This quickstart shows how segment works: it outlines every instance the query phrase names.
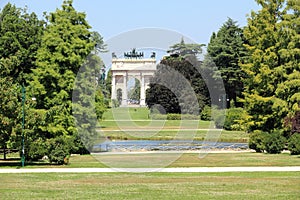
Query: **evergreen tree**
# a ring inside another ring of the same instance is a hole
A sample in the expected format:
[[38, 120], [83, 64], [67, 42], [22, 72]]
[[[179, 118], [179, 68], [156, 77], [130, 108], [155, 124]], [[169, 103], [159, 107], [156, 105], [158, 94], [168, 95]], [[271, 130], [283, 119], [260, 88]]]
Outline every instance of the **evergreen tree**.
[[282, 9], [285, 2], [284, 0], [256, 0], [258, 4], [263, 8], [257, 12], [252, 12], [247, 25], [244, 30], [244, 34], [246, 41], [245, 47], [247, 48], [247, 56], [242, 65], [242, 68], [248, 76], [244, 79], [245, 89], [244, 95], [245, 97], [245, 107], [249, 113], [248, 126], [250, 131], [257, 130], [269, 131], [278, 128], [282, 128], [281, 119], [273, 112], [274, 100], [278, 84], [281, 83], [282, 79], [280, 73], [280, 69], [283, 62], [279, 54], [282, 45], [277, 41], [281, 38], [279, 24], [282, 20], [283, 13]]
[[0, 73], [1, 77], [11, 77], [14, 82], [19, 84], [22, 83], [26, 85], [26, 78], [31, 71], [35, 66], [36, 54], [41, 42], [41, 36], [43, 32], [43, 26], [44, 22], [38, 19], [35, 13], [27, 13], [26, 9], [17, 8], [9, 3], [3, 8], [0, 14]]
[[[95, 42], [92, 42], [90, 28], [91, 28], [85, 19], [85, 14], [76, 11], [72, 5], [72, 0], [67, 0], [63, 2], [62, 8], [55, 11], [47, 16], [47, 25], [42, 40], [41, 46], [38, 51], [36, 64], [37, 68], [33, 70], [33, 76], [31, 84], [37, 98], [36, 109], [46, 109], [46, 119], [45, 123], [42, 127], [43, 131], [47, 132], [47, 138], [55, 138], [62, 137], [62, 141], [69, 142], [68, 138], [76, 138], [77, 131], [75, 127], [74, 117], [72, 115], [72, 94], [75, 79], [79, 69], [84, 63], [87, 57], [95, 47]], [[60, 147], [58, 147], [57, 151], [61, 151]], [[61, 144], [67, 146], [70, 144]]]
[[[44, 22], [38, 19], [35, 13], [27, 13], [27, 9], [21, 9], [9, 3], [0, 11], [0, 86], [1, 84], [0, 91], [1, 96], [0, 101], [0, 148], [21, 148], [21, 121], [22, 123], [21, 85], [27, 86], [29, 83], [25, 81], [31, 76], [31, 70], [35, 68], [35, 63], [37, 50], [40, 45]], [[26, 114], [32, 123], [36, 118], [29, 118], [32, 114], [31, 109], [30, 98], [26, 98], [25, 107]], [[25, 119], [25, 128], [26, 133], [30, 130], [34, 131], [35, 127]], [[30, 91], [27, 92], [27, 97], [30, 96]]]
[[289, 0], [285, 9], [284, 10], [284, 14], [281, 21], [278, 25], [279, 33], [278, 43], [280, 44], [280, 49], [278, 53], [280, 57], [280, 66], [276, 68], [275, 73], [279, 75], [280, 82], [276, 88], [275, 93], [275, 98], [273, 108], [274, 111], [285, 124], [285, 128], [293, 133], [300, 132], [299, 128], [300, 126], [299, 118], [300, 114], [300, 39], [299, 41], [300, 35], [300, 10], [299, 3], [293, 0]]
[[160, 104], [164, 108], [166, 113], [174, 113], [193, 114], [197, 115], [204, 106], [210, 102], [209, 94], [204, 80], [201, 75], [200, 66], [201, 64], [196, 57], [198, 52], [201, 52], [201, 45], [195, 44], [185, 44], [183, 40], [178, 44], [171, 46], [169, 52], [179, 55], [177, 56], [172, 55], [164, 58], [157, 67], [157, 70], [150, 84], [150, 88], [146, 91], [146, 104], [150, 107], [156, 104]]
[[229, 18], [223, 25], [217, 33], [213, 33], [211, 37], [210, 42], [207, 49], [209, 55], [218, 68], [222, 78], [224, 82], [227, 98], [234, 101], [235, 106], [241, 106], [241, 103], [238, 103], [238, 98], [242, 97], [243, 84], [241, 80], [244, 76], [244, 74], [239, 65], [239, 63], [245, 54], [245, 50], [243, 44], [242, 29], [238, 27], [236, 22]]

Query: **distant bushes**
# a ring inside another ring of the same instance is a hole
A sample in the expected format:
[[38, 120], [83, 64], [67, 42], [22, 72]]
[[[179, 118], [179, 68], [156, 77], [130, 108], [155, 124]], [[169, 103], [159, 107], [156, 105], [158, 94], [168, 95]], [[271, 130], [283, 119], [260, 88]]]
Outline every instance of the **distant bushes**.
[[223, 110], [219, 110], [215, 107], [212, 108], [208, 106], [205, 106], [201, 113], [200, 118], [203, 120], [208, 121], [213, 120], [215, 123], [216, 128], [222, 128], [228, 130], [244, 130], [243, 121], [244, 115], [245, 117], [245, 112], [243, 108], [231, 108], [226, 110], [226, 112]]
[[185, 114], [176, 114], [171, 113], [167, 114], [151, 114], [151, 118], [154, 120], [198, 120], [200, 119], [199, 116], [195, 115]]

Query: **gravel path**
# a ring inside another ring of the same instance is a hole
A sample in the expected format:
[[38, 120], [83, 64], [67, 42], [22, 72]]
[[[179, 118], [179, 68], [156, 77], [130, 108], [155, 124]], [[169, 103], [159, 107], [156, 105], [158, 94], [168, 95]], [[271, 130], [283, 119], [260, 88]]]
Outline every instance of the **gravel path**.
[[0, 169], [0, 174], [3, 173], [103, 173], [124, 172], [156, 172], [179, 173], [184, 173], [182, 172], [190, 173], [194, 173], [217, 172], [300, 172], [300, 166], [286, 166], [284, 167], [200, 167], [178, 168], [43, 168], [25, 169]]

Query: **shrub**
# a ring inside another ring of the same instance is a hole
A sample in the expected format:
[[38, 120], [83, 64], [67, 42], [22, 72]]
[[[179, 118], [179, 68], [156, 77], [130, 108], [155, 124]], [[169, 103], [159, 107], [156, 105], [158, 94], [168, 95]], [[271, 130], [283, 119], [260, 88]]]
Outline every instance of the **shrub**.
[[162, 114], [150, 114], [152, 120], [166, 120], [167, 118], [167, 116]]
[[231, 108], [227, 110], [226, 114], [226, 118], [224, 124], [224, 129], [229, 130], [242, 130], [242, 127], [240, 125], [239, 120], [240, 122], [243, 116], [244, 112], [243, 108]]
[[[59, 145], [55, 147], [55, 148], [51, 150], [49, 154], [49, 158], [50, 162], [60, 164], [60, 165], [64, 164], [68, 164], [68, 158], [69, 154], [62, 145]], [[65, 163], [65, 162], [67, 158], [67, 163]]]
[[66, 137], [62, 136], [54, 138], [48, 140], [47, 144], [48, 146], [48, 156], [51, 163], [61, 164], [65, 164], [65, 158], [67, 158], [70, 154], [70, 152], [72, 148], [72, 144], [70, 144], [70, 142]]
[[215, 120], [214, 118], [216, 128], [224, 128], [225, 118], [224, 114], [220, 113], [221, 114], [216, 115]]
[[241, 108], [231, 108], [226, 110], [226, 118], [224, 115], [224, 111], [216, 111], [212, 110], [213, 114], [213, 117], [215, 122], [216, 128], [223, 128], [227, 130], [242, 130], [244, 129], [242, 125], [241, 126], [241, 121], [242, 121], [245, 114], [245, 111]]
[[267, 137], [268, 133], [256, 130], [255, 132], [254, 130], [254, 132], [250, 134], [249, 141], [249, 148], [255, 150], [257, 152], [263, 152], [265, 149], [265, 138]]
[[162, 114], [151, 114], [151, 118], [154, 120], [199, 120], [199, 116], [195, 115], [185, 114], [178, 114], [170, 113], [166, 115]]
[[288, 150], [290, 150], [291, 154], [294, 155], [299, 155], [300, 153], [300, 134], [296, 134], [295, 132], [295, 134], [291, 136], [288, 142]]
[[212, 120], [212, 113], [211, 115], [212, 110], [210, 106], [205, 106], [202, 111], [200, 116], [201, 120], [208, 121]]
[[282, 153], [280, 152], [284, 149], [286, 140], [285, 139], [282, 135], [282, 132], [278, 130], [274, 130], [276, 131], [272, 131], [270, 134], [269, 133], [265, 139], [264, 144], [266, 152], [271, 154], [275, 154]]
[[32, 142], [30, 142], [30, 144], [26, 153], [26, 159], [29, 160], [36, 161], [40, 159], [47, 154], [47, 150], [45, 142], [40, 138]]

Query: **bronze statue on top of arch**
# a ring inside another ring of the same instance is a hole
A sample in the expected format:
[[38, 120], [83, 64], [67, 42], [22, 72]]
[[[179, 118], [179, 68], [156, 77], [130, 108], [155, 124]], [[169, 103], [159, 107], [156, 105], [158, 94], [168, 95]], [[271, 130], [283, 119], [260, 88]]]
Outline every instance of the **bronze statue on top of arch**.
[[[137, 52], [135, 48], [133, 48], [131, 52], [125, 52], [124, 54], [124, 58], [144, 58], [144, 52]], [[156, 53], [154, 52], [153, 51], [150, 57], [150, 58], [155, 59], [156, 57]], [[112, 57], [113, 59], [117, 59], [117, 56], [115, 52], [112, 52]]]
[[144, 53], [142, 52], [137, 52], [135, 48], [133, 48], [131, 52], [125, 52], [124, 54], [124, 58], [137, 58], [135, 59], [139, 58], [143, 58], [144, 57]]

